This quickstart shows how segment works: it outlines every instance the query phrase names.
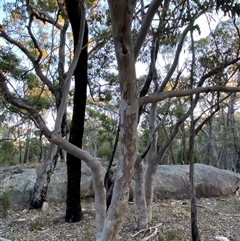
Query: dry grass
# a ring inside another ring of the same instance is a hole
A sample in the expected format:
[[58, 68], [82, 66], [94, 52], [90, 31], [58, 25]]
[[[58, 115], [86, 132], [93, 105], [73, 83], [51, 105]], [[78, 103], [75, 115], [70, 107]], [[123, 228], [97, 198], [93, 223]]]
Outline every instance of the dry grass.
[[[82, 204], [84, 212], [84, 220], [78, 223], [69, 224], [64, 222], [65, 204], [60, 204], [50, 203], [47, 211], [43, 212], [39, 210], [29, 210], [24, 206], [11, 207], [8, 211], [6, 217], [0, 219], [0, 236], [11, 240], [24, 241], [36, 240], [47, 241], [53, 240], [58, 241], [66, 240], [73, 241], [88, 241], [95, 240], [95, 216], [93, 200], [84, 200]], [[240, 241], [240, 199], [234, 196], [221, 198], [203, 199], [198, 200], [198, 224], [202, 241], [208, 241], [215, 240], [214, 236], [222, 235], [233, 241]], [[160, 224], [157, 236], [151, 239], [155, 241], [191, 241], [190, 222], [190, 205], [188, 200], [162, 200], [154, 203], [153, 220], [152, 226]], [[120, 234], [119, 240], [125, 241], [132, 240], [143, 240], [143, 237], [149, 235], [149, 233], [141, 234], [132, 239], [132, 235], [136, 233], [134, 229], [134, 208], [132, 204], [129, 204], [127, 213], [123, 228]], [[186, 201], [186, 205], [181, 204]]]

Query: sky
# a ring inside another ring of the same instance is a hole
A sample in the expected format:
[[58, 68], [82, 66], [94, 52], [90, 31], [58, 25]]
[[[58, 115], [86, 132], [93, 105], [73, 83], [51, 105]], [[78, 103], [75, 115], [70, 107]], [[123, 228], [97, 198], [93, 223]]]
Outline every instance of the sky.
[[[224, 13], [219, 12], [219, 14], [211, 14], [211, 22], [209, 26], [209, 13], [207, 17], [207, 15], [203, 15], [196, 20], [195, 23], [196, 25], [197, 23], [200, 27], [200, 33], [196, 30], [193, 35], [195, 40], [199, 40], [199, 39], [207, 37], [210, 34], [211, 30], [214, 30], [220, 21], [225, 21], [229, 19], [228, 17], [224, 17], [223, 14]], [[136, 72], [137, 78], [138, 78], [143, 75], [146, 75], [149, 69], [149, 65], [145, 63], [137, 62], [135, 66], [136, 66]], [[179, 63], [179, 64], [183, 63], [186, 58], [186, 53], [185, 55], [183, 50], [180, 56]], [[157, 64], [165, 62], [160, 58]], [[158, 66], [161, 68], [163, 68], [163, 66]]]

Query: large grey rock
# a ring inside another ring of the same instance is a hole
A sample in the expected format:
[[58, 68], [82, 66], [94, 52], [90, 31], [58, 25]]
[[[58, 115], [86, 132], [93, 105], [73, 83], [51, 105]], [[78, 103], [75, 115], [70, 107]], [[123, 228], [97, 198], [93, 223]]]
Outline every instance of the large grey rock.
[[[20, 168], [16, 167], [15, 169], [11, 167], [10, 175], [1, 175], [4, 177], [0, 179], [0, 189], [1, 193], [5, 192], [9, 192], [9, 199], [10, 205], [25, 204], [29, 201], [30, 194], [33, 190], [34, 185], [37, 177], [37, 170], [33, 168], [28, 168], [26, 169], [22, 168], [20, 172], [17, 173]], [[59, 165], [55, 170], [52, 176], [48, 189], [47, 197], [49, 201], [56, 201], [61, 202], [66, 200], [67, 178], [67, 167], [64, 165]], [[81, 188], [81, 197], [94, 196], [91, 174], [91, 171], [83, 161], [82, 165]], [[0, 172], [2, 171], [10, 173], [8, 169], [4, 168]], [[103, 168], [102, 170], [104, 173], [105, 171]]]
[[[212, 197], [233, 194], [239, 184], [240, 186], [240, 175], [232, 172], [201, 164], [195, 164], [195, 180], [197, 197]], [[190, 185], [189, 180], [189, 165], [159, 165], [155, 178], [155, 183], [154, 196], [156, 199], [165, 198], [189, 198], [189, 189]], [[23, 204], [28, 203], [29, 197], [35, 183], [37, 175], [36, 169], [31, 168], [29, 169], [18, 168], [12, 168], [9, 175], [9, 171], [1, 168], [0, 173], [8, 173], [8, 175], [1, 175], [0, 186], [0, 192], [9, 192], [9, 197], [10, 205]], [[60, 202], [66, 200], [67, 169], [65, 165], [59, 165], [53, 173], [48, 190], [48, 201], [56, 201]], [[92, 183], [91, 172], [84, 162], [82, 168], [81, 197], [94, 196], [94, 192]], [[105, 173], [104, 167], [102, 170], [103, 174]], [[130, 196], [132, 197], [132, 187]]]
[[[239, 174], [226, 170], [219, 169], [214, 167], [202, 164], [195, 164], [194, 168], [194, 172], [196, 192], [196, 197], [213, 197], [224, 196], [229, 195], [234, 193], [236, 189], [240, 184], [240, 174]], [[180, 199], [185, 198], [189, 198], [190, 196], [189, 166], [190, 165], [162, 165], [158, 167], [155, 179], [155, 187], [154, 196], [156, 199], [163, 198], [176, 198]]]

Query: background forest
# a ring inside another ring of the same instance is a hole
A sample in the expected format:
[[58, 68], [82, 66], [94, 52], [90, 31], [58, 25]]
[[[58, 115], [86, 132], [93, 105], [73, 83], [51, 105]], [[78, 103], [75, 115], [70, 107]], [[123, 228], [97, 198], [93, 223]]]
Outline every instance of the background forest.
[[[153, 179], [159, 164], [190, 164], [191, 216], [193, 240], [200, 240], [197, 228], [194, 177], [194, 163], [202, 163], [225, 169], [240, 172], [239, 114], [240, 68], [240, 33], [239, 26], [240, 4], [236, 1], [177, 1], [173, 0], [131, 1], [126, 0], [90, 1], [1, 1], [0, 44], [0, 153], [0, 165], [12, 165], [20, 163], [42, 163], [30, 202], [33, 208], [40, 208], [46, 199], [47, 187], [57, 162], [66, 160], [68, 176], [66, 222], [76, 222], [82, 219], [80, 196], [81, 159], [91, 168], [92, 178], [95, 194], [96, 222], [96, 240], [116, 240], [122, 224], [127, 205], [130, 184], [134, 175], [134, 199], [136, 223], [136, 229], [145, 229], [152, 220]], [[115, 162], [117, 166], [114, 182], [109, 176], [109, 165], [105, 179], [101, 170], [101, 164]], [[109, 190], [111, 199], [106, 206], [106, 196]], [[147, 164], [145, 173], [143, 164]]]

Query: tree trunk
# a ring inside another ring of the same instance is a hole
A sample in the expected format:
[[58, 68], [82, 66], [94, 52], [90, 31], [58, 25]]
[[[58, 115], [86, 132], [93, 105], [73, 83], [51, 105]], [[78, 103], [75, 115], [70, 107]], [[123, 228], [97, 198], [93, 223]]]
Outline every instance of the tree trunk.
[[[209, 133], [203, 129], [202, 130], [203, 133], [207, 136], [208, 140], [207, 146], [208, 150], [208, 157], [209, 159], [207, 165], [211, 164], [219, 168], [220, 168], [220, 164], [216, 148], [215, 148], [212, 138], [212, 125], [210, 120], [209, 125]], [[211, 163], [211, 161], [213, 158], [214, 163]]]
[[[240, 161], [239, 148], [240, 150], [239, 143], [239, 137], [238, 130], [236, 122], [234, 113], [235, 113], [234, 105], [236, 100], [236, 93], [232, 93], [231, 95], [231, 99], [228, 110], [228, 122], [231, 128], [233, 136], [234, 148], [235, 156], [233, 161], [235, 168], [235, 169], [238, 173], [240, 170]], [[239, 87], [240, 85], [240, 71], [238, 74], [238, 78], [237, 87]]]
[[187, 155], [186, 140], [186, 133], [185, 126], [185, 122], [183, 122], [181, 126], [182, 128], [182, 141], [181, 146], [182, 144], [182, 149], [181, 153], [182, 163], [180, 164], [187, 164]]
[[189, 169], [190, 177], [190, 187], [191, 205], [191, 224], [192, 240], [195, 241], [200, 241], [200, 238], [197, 223], [197, 213], [196, 196], [196, 192], [194, 178], [194, 127], [193, 112], [191, 115], [191, 116], [190, 138], [189, 139], [189, 157], [190, 165]]
[[[145, 195], [145, 182], [144, 178], [145, 174], [144, 164], [141, 156], [139, 154], [135, 163], [134, 178], [135, 183], [134, 194], [135, 217], [136, 223], [136, 230], [146, 229], [148, 225], [148, 213], [146, 200]], [[157, 54], [159, 49], [159, 39], [155, 36], [152, 41], [151, 52], [151, 62], [149, 72], [144, 86], [140, 93], [140, 96], [143, 96], [147, 94], [151, 82], [155, 83], [154, 84], [154, 92], [157, 92], [158, 88], [157, 78], [156, 63]], [[149, 148], [149, 160], [153, 159], [157, 152], [157, 140], [158, 136], [155, 130], [156, 126], [156, 111], [157, 103], [152, 103], [150, 113], [149, 127], [149, 131], [151, 134], [151, 144]], [[141, 112], [142, 114], [142, 108], [139, 108], [139, 112], [138, 121], [139, 123]], [[151, 221], [151, 216], [150, 219]]]
[[51, 176], [55, 168], [58, 156], [58, 146], [52, 143], [50, 143], [50, 144], [47, 156], [45, 161], [42, 167], [39, 171], [38, 173], [36, 182], [34, 186], [33, 193], [31, 194], [30, 201], [30, 207], [36, 209], [41, 208], [44, 201], [46, 201], [47, 191]]
[[39, 157], [39, 162], [42, 163], [44, 159], [43, 147], [43, 143], [42, 138], [43, 134], [41, 133], [40, 132], [39, 141], [40, 148]]
[[[87, 50], [88, 36], [88, 26], [85, 22], [85, 28], [82, 49], [76, 68], [74, 72], [75, 86], [73, 106], [73, 112], [72, 123], [70, 133], [69, 142], [81, 148], [82, 146], [82, 141], [84, 130], [84, 123], [86, 102], [87, 86], [87, 70], [88, 54]], [[79, 222], [82, 218], [82, 214], [80, 198], [80, 191], [81, 169], [81, 160], [70, 154], [67, 154], [67, 193], [66, 214], [65, 218], [66, 222]], [[74, 48], [76, 48], [78, 41], [80, 28], [81, 12], [77, 11], [78, 7], [78, 1], [66, 1], [66, 5], [69, 18], [72, 27], [74, 42]]]
[[28, 160], [29, 162], [29, 152], [30, 146], [29, 148], [30, 136], [31, 131], [30, 127], [30, 123], [28, 123], [27, 136], [26, 134], [25, 149], [24, 154], [23, 163], [27, 163]]
[[148, 165], [147, 168], [145, 176], [145, 194], [147, 207], [148, 215], [148, 222], [149, 224], [152, 220], [152, 203], [153, 199], [154, 183], [154, 175], [156, 174], [157, 168], [168, 148], [174, 139], [178, 132], [179, 127], [189, 115], [187, 112], [176, 124], [173, 131], [171, 135], [168, 139], [163, 145], [161, 149], [159, 150], [157, 155], [151, 160], [150, 160]]
[[[60, 149], [54, 143], [50, 143], [48, 152], [45, 160], [42, 166], [40, 171], [38, 172], [38, 176], [36, 182], [34, 186], [33, 192], [30, 198], [30, 204], [31, 208], [41, 208], [42, 204], [47, 198], [46, 198], [49, 181], [50, 183], [51, 176], [53, 172], [56, 165], [59, 153], [58, 150]], [[59, 58], [58, 68], [59, 80], [59, 84], [56, 88], [60, 90], [53, 93], [56, 99], [56, 107], [58, 111], [59, 109], [62, 97], [62, 93], [64, 81], [64, 74], [65, 52], [66, 36], [66, 32], [69, 24], [68, 19], [65, 18], [65, 21], [62, 29], [60, 33], [60, 37]], [[66, 112], [61, 121], [61, 134], [65, 134], [66, 120]]]
[[112, 22], [112, 29], [116, 55], [118, 64], [120, 87], [121, 93], [120, 124], [120, 156], [117, 169], [116, 179], [114, 185], [112, 200], [101, 238], [100, 241], [112, 241], [116, 240], [124, 219], [129, 196], [129, 187], [133, 176], [134, 168], [137, 156], [137, 130], [138, 108], [138, 103], [136, 85], [135, 60], [133, 46], [131, 38], [131, 24], [136, 1], [130, 1], [108, 0], [109, 4]]
[[[189, 158], [190, 164], [189, 168], [190, 176], [189, 174], [190, 181], [190, 185], [191, 207], [191, 223], [192, 241], [200, 241], [199, 230], [198, 231], [197, 218], [197, 212], [196, 195], [196, 191], [194, 177], [194, 148], [195, 130], [195, 126], [196, 122], [194, 119], [194, 110], [196, 106], [196, 99], [198, 99], [198, 95], [195, 96], [195, 100], [193, 95], [191, 95], [190, 98], [190, 126], [189, 147]], [[195, 68], [195, 50], [193, 34], [193, 22], [190, 23], [191, 33], [191, 43], [192, 55], [190, 82], [190, 87], [192, 90], [194, 86]], [[189, 6], [188, 4], [188, 8], [189, 10]]]
[[135, 216], [135, 225], [136, 223], [135, 229], [137, 230], [146, 229], [148, 225], [147, 207], [146, 202], [145, 195], [144, 176], [145, 172], [144, 165], [143, 161], [140, 155], [139, 155], [136, 161], [134, 171], [134, 196]]
[[[145, 176], [145, 195], [147, 208], [148, 216], [148, 223], [151, 223], [152, 221], [152, 206], [154, 187], [154, 177], [156, 173], [158, 164], [159, 162], [155, 159], [160, 156], [158, 155], [159, 156], [155, 156], [155, 158], [151, 160], [150, 161], [147, 167], [146, 173]], [[159, 160], [161, 159], [160, 157]]]

